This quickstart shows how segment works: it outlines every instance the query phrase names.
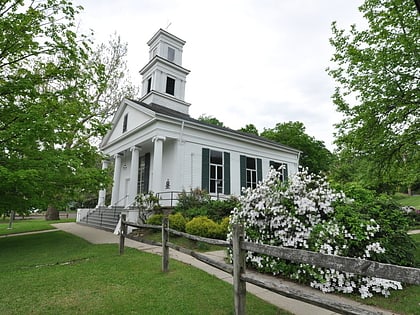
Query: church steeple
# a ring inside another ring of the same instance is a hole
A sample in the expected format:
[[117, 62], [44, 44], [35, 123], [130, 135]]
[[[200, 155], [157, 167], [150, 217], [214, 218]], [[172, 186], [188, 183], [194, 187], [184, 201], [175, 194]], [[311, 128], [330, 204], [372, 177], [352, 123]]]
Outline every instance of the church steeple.
[[186, 77], [190, 71], [182, 67], [182, 53], [185, 42], [177, 37], [162, 29], [159, 30], [147, 43], [149, 47], [149, 62], [140, 71], [142, 78], [142, 96], [141, 101], [147, 104], [155, 103], [183, 113], [188, 114], [189, 104], [184, 101], [185, 93]]

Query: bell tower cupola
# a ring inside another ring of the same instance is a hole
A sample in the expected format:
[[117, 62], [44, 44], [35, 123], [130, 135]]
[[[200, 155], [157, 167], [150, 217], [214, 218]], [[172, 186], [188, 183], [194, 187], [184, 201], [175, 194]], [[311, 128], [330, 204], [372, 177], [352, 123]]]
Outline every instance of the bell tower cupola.
[[187, 114], [189, 109], [190, 104], [184, 101], [185, 93], [186, 77], [190, 71], [182, 67], [182, 53], [185, 42], [179, 38], [160, 28], [158, 31], [147, 43], [149, 47], [149, 61], [140, 71], [142, 78], [142, 98], [139, 100], [147, 104], [157, 104]]

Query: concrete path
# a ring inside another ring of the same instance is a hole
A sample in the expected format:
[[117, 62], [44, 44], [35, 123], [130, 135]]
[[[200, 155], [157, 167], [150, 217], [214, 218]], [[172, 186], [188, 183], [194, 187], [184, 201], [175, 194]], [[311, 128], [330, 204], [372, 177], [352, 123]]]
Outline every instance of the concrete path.
[[[318, 315], [327, 315], [338, 314], [331, 311], [306, 303], [291, 299], [251, 284], [247, 283], [246, 286], [247, 291], [276, 306], [297, 315], [305, 315], [309, 314]], [[72, 223], [62, 223], [52, 224], [58, 229], [76, 235], [94, 244], [98, 244], [119, 243], [119, 237], [110, 232], [70, 222]], [[232, 284], [232, 277], [230, 274], [208, 265], [190, 256], [171, 249], [170, 250], [170, 258], [180, 261], [200, 269], [220, 279]], [[326, 295], [317, 290], [290, 282], [282, 281], [283, 284], [293, 287], [312, 295], [327, 297], [335, 301], [345, 303], [373, 312], [386, 315], [396, 314], [391, 312], [364, 305], [349, 299], [332, 295]], [[125, 239], [125, 246], [137, 249], [142, 251], [160, 255], [162, 250], [161, 247], [149, 245], [129, 239]], [[205, 254], [217, 260], [224, 260], [225, 251], [210, 252]]]

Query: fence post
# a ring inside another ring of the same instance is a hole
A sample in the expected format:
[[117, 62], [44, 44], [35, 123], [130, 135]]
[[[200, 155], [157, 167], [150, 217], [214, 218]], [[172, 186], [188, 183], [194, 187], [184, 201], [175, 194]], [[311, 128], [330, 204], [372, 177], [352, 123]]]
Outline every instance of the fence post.
[[120, 234], [119, 249], [119, 253], [121, 256], [124, 252], [125, 241], [125, 237], [127, 232], [126, 218], [126, 214], [120, 214], [120, 219], [121, 223], [120, 228]]
[[242, 280], [242, 276], [245, 272], [245, 251], [241, 249], [241, 245], [244, 239], [244, 226], [241, 224], [235, 224], [233, 227], [233, 237], [232, 241], [233, 259], [233, 273], [234, 295], [235, 315], [245, 315], [246, 295], [246, 281]]
[[169, 222], [168, 218], [166, 215], [163, 217], [162, 224], [162, 271], [164, 272], [168, 272], [169, 262], [169, 248], [167, 245], [169, 234], [168, 228], [169, 226], [168, 222]]

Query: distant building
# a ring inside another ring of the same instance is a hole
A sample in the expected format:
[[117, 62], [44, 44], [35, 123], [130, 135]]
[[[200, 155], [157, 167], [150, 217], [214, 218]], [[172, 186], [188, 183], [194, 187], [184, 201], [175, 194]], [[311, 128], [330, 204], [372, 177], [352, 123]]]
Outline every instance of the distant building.
[[[103, 168], [113, 164], [114, 171], [111, 206], [129, 207], [138, 194], [152, 191], [156, 193], [187, 190], [200, 188], [214, 195], [240, 195], [242, 187], [254, 187], [267, 173], [271, 166], [278, 167], [285, 164], [284, 179], [297, 171], [300, 151], [257, 136], [201, 122], [188, 116], [190, 104], [185, 101], [186, 78], [189, 71], [182, 66], [182, 56], [184, 41], [164, 30], [160, 29], [148, 42], [149, 48], [149, 61], [140, 71], [142, 78], [142, 97], [138, 100], [125, 99], [118, 109], [112, 121], [112, 128], [104, 138], [101, 145], [101, 150], [110, 157], [110, 161], [104, 161]], [[98, 206], [105, 206], [105, 190], [99, 192]]]

